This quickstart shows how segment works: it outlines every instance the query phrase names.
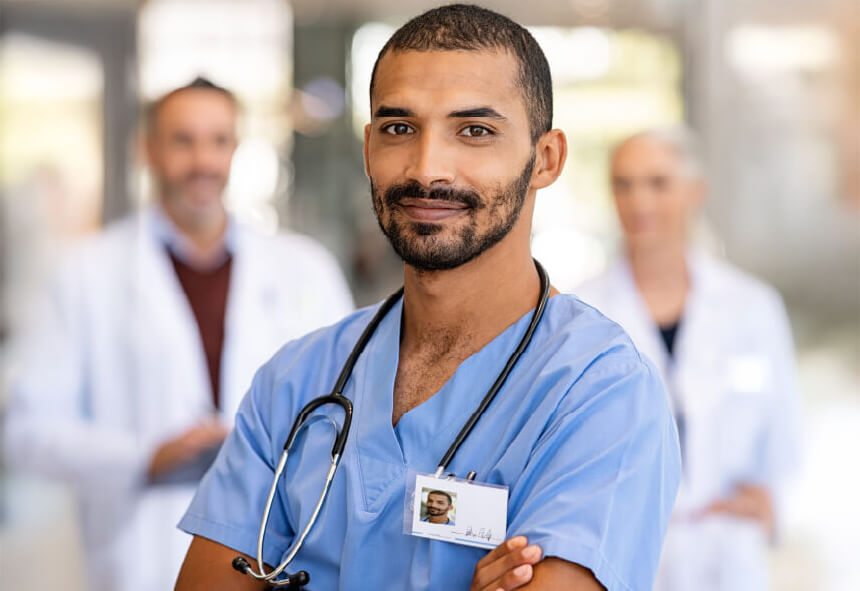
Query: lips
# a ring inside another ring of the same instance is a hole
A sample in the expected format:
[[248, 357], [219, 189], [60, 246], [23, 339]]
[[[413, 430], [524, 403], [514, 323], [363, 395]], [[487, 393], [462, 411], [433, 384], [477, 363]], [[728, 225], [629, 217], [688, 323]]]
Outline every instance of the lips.
[[460, 215], [463, 212], [468, 209], [468, 205], [461, 202], [436, 199], [412, 198], [404, 198], [399, 201], [398, 206], [410, 217], [418, 221], [430, 222], [435, 221], [439, 221]]

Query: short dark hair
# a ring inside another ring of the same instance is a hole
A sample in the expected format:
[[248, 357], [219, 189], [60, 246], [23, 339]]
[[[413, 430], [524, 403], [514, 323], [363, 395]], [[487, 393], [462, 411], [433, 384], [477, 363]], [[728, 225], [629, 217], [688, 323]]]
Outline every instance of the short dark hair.
[[428, 498], [429, 500], [429, 496], [434, 494], [437, 495], [441, 495], [445, 496], [448, 500], [448, 505], [453, 505], [453, 500], [450, 494], [447, 492], [439, 490], [433, 490], [428, 493]]
[[173, 89], [158, 99], [149, 104], [146, 110], [146, 121], [147, 127], [150, 132], [154, 130], [155, 123], [160, 109], [171, 98], [183, 92], [190, 90], [205, 90], [219, 93], [230, 101], [234, 107], [238, 108], [238, 101], [233, 93], [229, 90], [216, 84], [210, 80], [201, 76], [197, 76], [196, 78], [186, 85]]
[[510, 19], [496, 12], [475, 5], [453, 4], [430, 10], [412, 19], [397, 30], [381, 49], [373, 69], [370, 86], [371, 101], [373, 93], [377, 69], [382, 58], [389, 53], [408, 50], [425, 51], [439, 50], [443, 51], [500, 49], [509, 51], [519, 63], [517, 85], [522, 88], [527, 112], [529, 116], [531, 137], [534, 142], [552, 127], [553, 104], [551, 75], [548, 63], [542, 50], [528, 30]]

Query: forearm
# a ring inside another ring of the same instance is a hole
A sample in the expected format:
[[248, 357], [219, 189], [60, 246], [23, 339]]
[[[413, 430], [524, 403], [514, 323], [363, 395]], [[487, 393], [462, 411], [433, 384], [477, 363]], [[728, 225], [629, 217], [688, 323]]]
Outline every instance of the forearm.
[[581, 566], [559, 558], [549, 557], [534, 565], [532, 581], [520, 588], [524, 591], [604, 591], [604, 587], [597, 581], [591, 571]]
[[501, 543], [480, 560], [476, 565], [471, 587], [471, 591], [512, 591], [516, 589], [527, 589], [533, 591], [601, 591], [605, 588], [598, 582], [590, 570], [579, 565], [557, 557], [548, 557], [542, 560], [542, 551], [538, 545], [527, 545], [527, 539], [523, 536], [516, 536]]
[[192, 541], [178, 577], [175, 591], [260, 591], [266, 589], [267, 585], [247, 575], [242, 574], [232, 568], [232, 561], [237, 556], [244, 556], [252, 565], [257, 562], [250, 557], [206, 538], [195, 536]]

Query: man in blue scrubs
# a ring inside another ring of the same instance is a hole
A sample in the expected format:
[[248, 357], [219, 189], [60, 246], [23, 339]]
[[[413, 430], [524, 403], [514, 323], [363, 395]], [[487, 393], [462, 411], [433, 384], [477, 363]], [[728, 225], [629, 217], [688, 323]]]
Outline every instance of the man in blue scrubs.
[[[558, 179], [567, 153], [565, 134], [552, 127], [551, 75], [543, 53], [526, 29], [495, 13], [474, 6], [452, 5], [427, 12], [398, 29], [379, 54], [371, 84], [371, 121], [365, 129], [365, 165], [380, 226], [404, 262], [404, 295], [386, 315], [359, 358], [343, 393], [354, 405], [353, 426], [328, 498], [315, 525], [288, 569], [310, 573], [309, 590], [432, 589], [650, 590], [679, 479], [678, 443], [665, 394], [653, 367], [639, 355], [624, 332], [594, 309], [554, 290], [531, 342], [500, 391], [447, 467], [460, 478], [475, 470], [478, 481], [508, 487], [507, 540], [492, 551], [404, 534], [404, 505], [415, 489], [415, 473], [433, 473], [446, 449], [490, 387], [527, 329], [540, 291], [540, 281], [530, 254], [530, 231], [536, 192]], [[195, 535], [177, 584], [177, 589], [263, 589], [267, 586], [230, 568], [238, 552], [255, 565], [258, 527], [274, 471], [296, 414], [311, 399], [330, 392], [346, 359], [376, 310], [372, 307], [285, 346], [258, 373], [237, 415], [236, 424], [179, 527]], [[274, 498], [262, 560], [277, 566], [311, 516], [329, 466], [334, 423], [341, 425], [344, 412], [329, 404], [321, 408], [295, 441]]]

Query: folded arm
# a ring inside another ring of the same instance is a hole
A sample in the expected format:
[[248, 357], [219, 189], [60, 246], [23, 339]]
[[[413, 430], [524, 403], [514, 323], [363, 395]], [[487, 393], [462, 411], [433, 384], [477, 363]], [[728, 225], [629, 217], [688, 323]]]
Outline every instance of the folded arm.
[[510, 591], [517, 589], [532, 591], [603, 591], [604, 587], [598, 582], [591, 571], [577, 564], [555, 557], [542, 558], [541, 548], [534, 545], [527, 545], [526, 537], [518, 536], [507, 540], [490, 552], [477, 564], [470, 591]]
[[194, 536], [179, 574], [175, 589], [177, 591], [260, 591], [267, 588], [267, 584], [233, 569], [232, 562], [236, 556], [243, 556], [250, 564], [255, 565], [257, 560], [221, 544], [199, 536]]

